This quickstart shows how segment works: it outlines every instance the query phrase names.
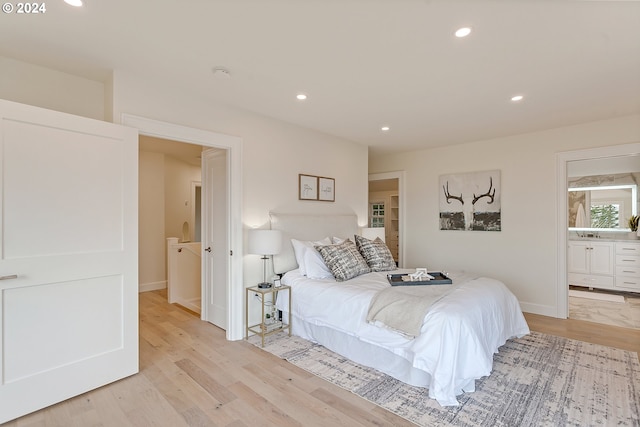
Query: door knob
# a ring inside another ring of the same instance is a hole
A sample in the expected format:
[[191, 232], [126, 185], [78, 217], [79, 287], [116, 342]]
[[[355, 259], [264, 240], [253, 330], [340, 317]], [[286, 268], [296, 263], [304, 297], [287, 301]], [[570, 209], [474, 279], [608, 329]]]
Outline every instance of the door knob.
[[205, 251], [210, 252], [212, 251], [211, 247], [206, 247], [208, 248], [204, 249]]

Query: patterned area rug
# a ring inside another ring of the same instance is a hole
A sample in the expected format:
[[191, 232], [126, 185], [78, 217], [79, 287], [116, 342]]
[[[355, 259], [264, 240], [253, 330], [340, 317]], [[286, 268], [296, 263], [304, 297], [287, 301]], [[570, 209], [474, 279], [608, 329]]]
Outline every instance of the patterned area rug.
[[[373, 369], [361, 366], [334, 353], [321, 346], [294, 336], [289, 338], [285, 332], [267, 337], [264, 349], [330, 382], [354, 393], [421, 426], [640, 426], [640, 364], [636, 353], [539, 333], [533, 332], [523, 338], [509, 340], [494, 357], [494, 369], [491, 375], [476, 381], [476, 391], [458, 396], [460, 407], [442, 407], [429, 398], [426, 389], [407, 385]], [[254, 336], [248, 340], [259, 347], [260, 341]]]

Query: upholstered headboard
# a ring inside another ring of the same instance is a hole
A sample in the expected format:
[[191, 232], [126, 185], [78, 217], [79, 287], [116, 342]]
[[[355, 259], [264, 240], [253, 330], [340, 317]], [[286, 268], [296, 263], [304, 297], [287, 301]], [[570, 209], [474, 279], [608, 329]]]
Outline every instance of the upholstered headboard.
[[281, 253], [273, 256], [274, 272], [280, 274], [298, 268], [291, 240], [293, 238], [305, 241], [313, 241], [320, 240], [325, 237], [339, 237], [344, 238], [349, 237], [353, 238], [353, 234], [358, 234], [357, 215], [310, 215], [292, 214], [270, 213], [271, 229], [278, 230], [282, 232], [283, 243]]

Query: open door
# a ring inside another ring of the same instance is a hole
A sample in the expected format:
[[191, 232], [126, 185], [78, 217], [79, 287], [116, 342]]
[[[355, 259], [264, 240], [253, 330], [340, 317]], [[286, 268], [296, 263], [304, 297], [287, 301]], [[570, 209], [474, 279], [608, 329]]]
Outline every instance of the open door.
[[0, 335], [0, 424], [138, 372], [138, 301], [137, 254], [138, 155], [136, 130], [108, 123], [0, 100], [0, 195]]
[[228, 214], [229, 197], [228, 166], [227, 149], [210, 149], [202, 152], [202, 247], [203, 251], [202, 264], [202, 319], [207, 321], [227, 331], [228, 306], [227, 291], [229, 279], [230, 263], [230, 224]]

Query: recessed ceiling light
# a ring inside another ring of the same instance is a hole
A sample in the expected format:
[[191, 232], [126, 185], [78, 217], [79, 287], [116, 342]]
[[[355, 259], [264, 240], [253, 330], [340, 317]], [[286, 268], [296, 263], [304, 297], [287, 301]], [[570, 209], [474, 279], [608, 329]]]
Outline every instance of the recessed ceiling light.
[[381, 127], [381, 129], [384, 133], [385, 132], [390, 130], [390, 127], [388, 126], [385, 126]]
[[301, 93], [296, 96], [296, 98], [299, 100], [305, 100], [307, 99], [307, 95], [306, 95], [302, 93]]
[[469, 27], [462, 27], [455, 31], [455, 36], [459, 38], [465, 37], [469, 35], [471, 32], [471, 28]]
[[512, 101], [516, 102], [520, 101], [524, 98], [523, 95], [516, 95], [512, 97], [511, 100]]
[[65, 2], [66, 3], [70, 5], [75, 7], [79, 7], [83, 5], [83, 1], [81, 0], [64, 0]]

